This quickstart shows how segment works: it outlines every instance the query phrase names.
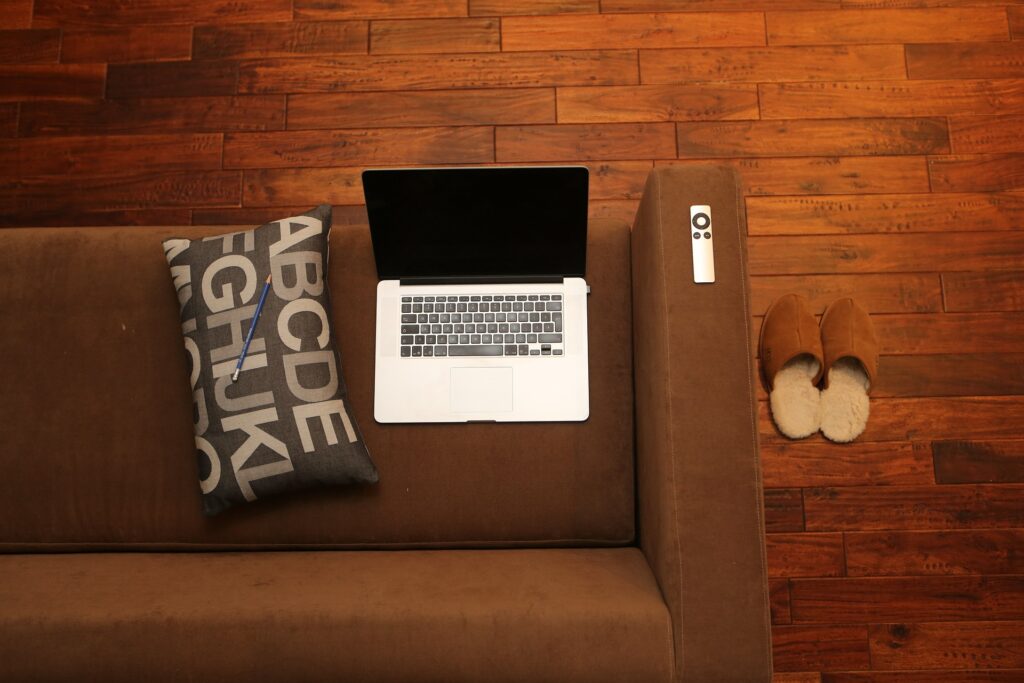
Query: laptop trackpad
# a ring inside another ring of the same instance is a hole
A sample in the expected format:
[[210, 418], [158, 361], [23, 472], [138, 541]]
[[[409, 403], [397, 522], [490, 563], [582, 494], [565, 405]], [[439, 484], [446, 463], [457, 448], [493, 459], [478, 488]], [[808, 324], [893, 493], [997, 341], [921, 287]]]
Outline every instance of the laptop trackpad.
[[513, 369], [509, 367], [490, 368], [474, 367], [456, 367], [451, 369], [451, 391], [450, 398], [452, 411], [468, 413], [472, 412], [479, 413], [510, 412], [513, 410]]

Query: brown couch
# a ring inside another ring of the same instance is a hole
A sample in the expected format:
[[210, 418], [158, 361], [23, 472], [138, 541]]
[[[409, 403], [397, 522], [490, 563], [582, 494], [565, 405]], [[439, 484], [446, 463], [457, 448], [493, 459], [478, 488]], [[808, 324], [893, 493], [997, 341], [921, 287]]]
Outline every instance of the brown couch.
[[[335, 227], [329, 272], [338, 342], [354, 409], [382, 478], [373, 488], [315, 491], [232, 510], [211, 520], [201, 515], [191, 431], [190, 399], [175, 296], [159, 242], [166, 237], [210, 234], [209, 228], [13, 229], [0, 233], [0, 680], [193, 681], [738, 681], [769, 681], [771, 665], [742, 203], [731, 170], [660, 168], [649, 177], [635, 226], [593, 221], [589, 238], [591, 417], [583, 424], [380, 425], [372, 417], [375, 269], [366, 227]], [[717, 284], [692, 284], [688, 206], [699, 202], [714, 205]]]

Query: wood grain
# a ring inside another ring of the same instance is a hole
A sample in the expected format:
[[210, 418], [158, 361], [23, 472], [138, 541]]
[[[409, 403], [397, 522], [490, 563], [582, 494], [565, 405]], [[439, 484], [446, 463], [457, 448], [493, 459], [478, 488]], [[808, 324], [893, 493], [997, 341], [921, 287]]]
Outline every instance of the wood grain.
[[768, 573], [769, 577], [812, 577], [843, 576], [845, 567], [842, 534], [834, 533], [819, 534], [813, 533], [797, 533], [795, 534], [769, 534], [766, 539], [766, 545]]
[[332, 22], [284, 23], [243, 25], [223, 25], [197, 26], [194, 30], [193, 54], [195, 59], [211, 60], [222, 59], [283, 57], [338, 53], [366, 53], [368, 44], [368, 21], [338, 21]]
[[169, 62], [114, 64], [108, 67], [106, 94], [109, 99], [128, 98], [203, 96], [230, 95], [235, 92], [238, 79], [238, 64], [233, 62], [203, 61], [175, 61]]
[[710, 12], [706, 13], [673, 13], [600, 14], [508, 17], [502, 20], [502, 49], [507, 51], [581, 49], [596, 49], [611, 46], [630, 48], [727, 47], [761, 45], [765, 44], [764, 17], [761, 12]]
[[216, 170], [221, 168], [222, 134], [218, 133], [128, 136], [78, 137], [41, 137], [0, 142], [0, 177], [19, 177], [35, 175], [114, 175], [123, 173], [125, 169], [144, 168], [151, 172], [186, 170]]
[[130, 225], [146, 226], [163, 225], [178, 226], [189, 225], [191, 221], [191, 209], [187, 208], [97, 211], [81, 210], [71, 207], [53, 208], [43, 205], [15, 214], [0, 214], [0, 227], [60, 227]]
[[443, 19], [376, 21], [372, 23], [370, 34], [370, 52], [379, 54], [466, 52], [482, 52], [499, 51], [501, 47], [500, 20], [491, 18], [455, 18]]
[[789, 584], [787, 579], [768, 579], [770, 616], [771, 615], [771, 624], [787, 624], [791, 623], [789, 603]]
[[1024, 78], [997, 80], [866, 81], [862, 82], [783, 83], [758, 85], [762, 118], [833, 118], [891, 116], [1003, 115], [1024, 113]]
[[945, 42], [934, 44], [908, 45], [906, 49], [907, 71], [911, 79], [939, 79], [962, 78], [968, 79], [991, 78], [1019, 78], [1024, 57], [1024, 44], [1018, 41], [983, 43], [949, 44]]
[[410, 92], [384, 92], [288, 95], [288, 129], [309, 129], [410, 126], [555, 123], [555, 90], [548, 88], [510, 89], [497, 90], [487, 89]]
[[632, 226], [640, 202], [636, 200], [591, 200], [589, 204], [589, 211], [588, 216], [591, 221], [598, 219], [607, 219], [619, 221], [629, 226]]
[[953, 312], [980, 311], [1024, 311], [1024, 270], [1000, 271], [972, 273], [951, 273], [942, 275], [942, 287], [946, 310]]
[[649, 123], [629, 124], [608, 123], [547, 126], [508, 126], [498, 127], [495, 132], [495, 159], [500, 162], [555, 161], [574, 159], [601, 160], [624, 160], [640, 158], [674, 158], [676, 153], [674, 125], [666, 123]]
[[9, 104], [0, 104], [0, 137], [13, 137], [17, 133], [19, 113], [19, 104], [15, 103]]
[[1015, 116], [1006, 116], [952, 117], [949, 122], [949, 128], [952, 151], [959, 153], [972, 153], [1024, 152], [1024, 114]]
[[242, 96], [234, 97], [153, 98], [139, 99], [23, 103], [21, 107], [20, 136], [54, 135], [105, 134], [179, 132], [258, 131], [277, 130], [284, 128], [285, 110], [285, 96]]
[[718, 86], [714, 85], [689, 86], [677, 85], [642, 85], [610, 87], [563, 87], [557, 89], [558, 123], [648, 122], [735, 119], [752, 119], [758, 117], [757, 89], [751, 85]]
[[30, 28], [32, 21], [33, 0], [5, 0], [0, 6], [0, 25], [10, 29], [25, 28]]
[[751, 157], [888, 155], [948, 153], [950, 148], [946, 120], [933, 118], [929, 119], [902, 118], [898, 119], [818, 119], [708, 123], [681, 123], [677, 125], [678, 149], [680, 158]]
[[364, 200], [361, 178], [362, 168], [300, 168], [258, 169], [245, 172], [243, 176], [242, 205], [253, 206], [295, 205], [328, 203], [333, 204], [361, 204]]
[[773, 672], [771, 683], [821, 683], [821, 678], [820, 673], [816, 672]]
[[181, 24], [183, 19], [200, 24], [288, 21], [292, 19], [291, 0], [96, 0], [85, 2], [78, 0], [34, 0], [33, 24], [37, 26], [132, 26], [154, 24]]
[[977, 670], [973, 671], [955, 670], [938, 671], [940, 670], [886, 672], [860, 672], [822, 673], [821, 683], [1019, 683], [1024, 677], [1024, 669], [1016, 670]]
[[389, 90], [430, 90], [456, 88], [520, 87], [546, 87], [568, 85], [615, 85], [636, 84], [639, 78], [635, 52], [630, 50], [603, 50], [598, 51], [540, 52], [516, 54], [498, 53], [478, 53], [466, 55], [417, 55], [350, 57], [322, 59], [255, 60], [241, 64], [238, 87], [240, 93], [311, 93]]
[[928, 161], [928, 170], [934, 192], [950, 191], [961, 192], [1024, 190], [1024, 154], [987, 154], [967, 155], [961, 154], [948, 156], [930, 157]]
[[[1008, 353], [1020, 352], [1021, 346], [1012, 340], [1024, 330], [1024, 315], [1013, 313], [992, 313], [950, 314], [937, 315], [926, 314], [906, 315], [874, 315], [873, 319], [885, 353], [905, 354]], [[958, 340], [959, 334], [965, 337]]]
[[[240, 225], [253, 226], [260, 225], [289, 216], [301, 215], [309, 210], [309, 203], [297, 206], [253, 207], [230, 207], [198, 208], [192, 211], [192, 225]], [[368, 221], [364, 205], [334, 205], [332, 213], [332, 225], [337, 226], [348, 225], [365, 226]]]
[[807, 531], [914, 529], [1010, 528], [1024, 526], [1024, 507], [1020, 503], [1024, 485], [1012, 484], [959, 485], [904, 487], [867, 487], [817, 488], [804, 490], [804, 505]]
[[841, 0], [601, 0], [601, 12], [652, 12], [661, 11], [668, 12], [737, 9], [755, 10], [776, 9], [809, 9], [838, 8]]
[[599, 0], [469, 0], [469, 16], [544, 15], [570, 13], [597, 13], [601, 10]]
[[895, 194], [777, 197], [748, 197], [746, 201], [748, 228], [750, 235], [783, 235], [966, 231], [1010, 230], [1024, 228], [1024, 193], [955, 193], [933, 194]]
[[847, 573], [851, 576], [948, 575], [975, 574], [1024, 574], [1024, 529], [982, 529], [975, 530], [924, 531], [849, 532], [845, 534], [846, 562]]
[[801, 490], [797, 488], [780, 489], [766, 488], [764, 492], [765, 520], [766, 533], [775, 533], [798, 532], [804, 530], [803, 507], [803, 502]]
[[894, 624], [871, 625], [869, 632], [871, 663], [874, 668], [894, 670], [946, 668], [953, 665], [965, 668], [1024, 668], [1024, 621], [1004, 621], [995, 623], [987, 622]]
[[294, 0], [295, 20], [365, 19], [439, 17], [452, 17], [465, 16], [467, 9], [466, 0], [403, 0], [399, 3], [392, 0], [346, 0], [346, 2], [335, 2], [331, 0]]
[[931, 454], [927, 447], [909, 443], [882, 443], [856, 442], [839, 448], [832, 444], [808, 442], [779, 442], [761, 444], [762, 476], [765, 487], [775, 487], [786, 485], [802, 487], [906, 485], [924, 485], [934, 483]]
[[752, 82], [815, 81], [901, 79], [905, 77], [904, 49], [899, 45], [852, 45], [848, 46], [821, 46], [685, 49], [639, 49], [641, 82], [645, 84], [683, 83], [697, 81]]
[[114, 63], [179, 60], [189, 59], [192, 53], [192, 27], [188, 25], [168, 25], [164, 26], [138, 26], [64, 30], [59, 60], [64, 63], [94, 63], [101, 62]]
[[1024, 38], [1024, 7], [1015, 6], [1007, 8], [1009, 24], [1012, 36], [1014, 40]]
[[[0, 63], [13, 64], [56, 63], [60, 54], [61, 44], [61, 31], [54, 29], [14, 29], [12, 30], [0, 30]], [[0, 26], [9, 26], [1, 23]]]
[[803, 671], [810, 670], [863, 669], [869, 667], [867, 627], [863, 625], [821, 626], [788, 625], [772, 627], [773, 664], [776, 671]]
[[1006, 441], [967, 441], [961, 440], [933, 441], [932, 445], [937, 483], [945, 484], [968, 483], [1015, 483], [1024, 482], [1024, 442], [1015, 439]]
[[848, 9], [838, 10], [766, 12], [768, 43], [774, 45], [815, 45], [839, 43], [866, 44], [915, 43], [945, 41], [996, 41], [1009, 39], [1006, 13], [1000, 8], [940, 8], [923, 10], [885, 9]]
[[921, 620], [972, 621], [982, 619], [1024, 619], [1024, 577], [1017, 575], [978, 577], [974, 576], [889, 578], [791, 579], [791, 610], [794, 623], [832, 623], [837, 621], [882, 622]]
[[886, 356], [880, 359], [878, 385], [872, 395], [901, 397], [922, 396], [994, 396], [1024, 394], [1024, 353], [973, 353], [968, 354], [914, 355]]
[[494, 161], [493, 130], [488, 127], [432, 127], [428, 128], [357, 129], [328, 131], [293, 131], [262, 133], [230, 133], [225, 136], [223, 164], [225, 168], [272, 168], [403, 163], [478, 163]]
[[40, 99], [81, 98], [98, 97], [103, 95], [106, 66], [101, 64], [87, 65], [0, 65], [0, 101], [27, 101]]
[[858, 274], [843, 275], [805, 275], [757, 276], [751, 279], [751, 293], [750, 306], [752, 314], [763, 315], [772, 301], [785, 294], [798, 291], [809, 300], [811, 308], [818, 314], [822, 313], [828, 304], [842, 297], [853, 297], [870, 313], [909, 313], [938, 312], [942, 310], [943, 300], [939, 278], [933, 274], [896, 273], [892, 274]]

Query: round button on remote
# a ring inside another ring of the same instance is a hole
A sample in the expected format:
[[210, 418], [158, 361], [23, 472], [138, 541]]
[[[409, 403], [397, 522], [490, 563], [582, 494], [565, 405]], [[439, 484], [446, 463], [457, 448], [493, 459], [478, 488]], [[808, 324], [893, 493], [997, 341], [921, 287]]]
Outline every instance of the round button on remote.
[[694, 232], [693, 235], [694, 239], [700, 239], [701, 235], [699, 232]]
[[704, 238], [706, 239], [710, 239], [711, 236], [709, 231], [704, 233]]
[[705, 213], [701, 212], [694, 215], [691, 222], [694, 228], [702, 230], [709, 228], [710, 224], [710, 217]]

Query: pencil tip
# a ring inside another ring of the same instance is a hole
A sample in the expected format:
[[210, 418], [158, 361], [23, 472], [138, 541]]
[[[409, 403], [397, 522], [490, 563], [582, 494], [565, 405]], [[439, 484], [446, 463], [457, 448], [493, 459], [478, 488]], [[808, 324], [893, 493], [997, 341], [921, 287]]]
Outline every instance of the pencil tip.
[[266, 284], [270, 284], [271, 283], [272, 275], [268, 275], [267, 279], [266, 280]]

